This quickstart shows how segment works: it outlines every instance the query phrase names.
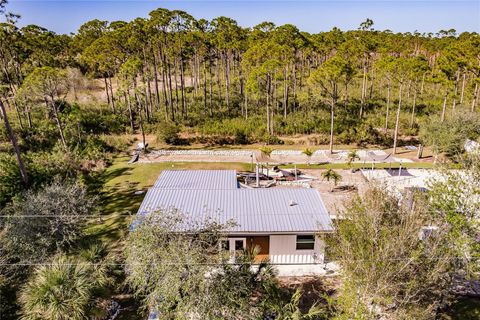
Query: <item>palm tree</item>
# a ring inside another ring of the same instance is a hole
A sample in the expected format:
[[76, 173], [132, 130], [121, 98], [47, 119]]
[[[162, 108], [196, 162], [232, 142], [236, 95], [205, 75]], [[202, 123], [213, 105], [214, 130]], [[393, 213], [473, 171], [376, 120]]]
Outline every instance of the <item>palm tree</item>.
[[306, 155], [308, 159], [307, 162], [308, 166], [310, 163], [311, 157], [313, 156], [314, 152], [312, 149], [307, 148], [303, 150], [302, 153]]
[[300, 307], [300, 300], [303, 296], [303, 292], [302, 288], [297, 288], [290, 300], [287, 304], [283, 305], [279, 312], [278, 318], [286, 320], [299, 320], [316, 319], [320, 317], [325, 315], [326, 310], [319, 305], [320, 304], [314, 303], [305, 313]]
[[[340, 182], [342, 178], [341, 175], [332, 169], [328, 169], [328, 170], [322, 173], [322, 177], [328, 181], [333, 181], [335, 187], [337, 186], [338, 182]], [[332, 190], [330, 191], [333, 191], [333, 187]]]
[[45, 319], [60, 320], [64, 320], [68, 319], [75, 320], [85, 319], [93, 308], [93, 291], [106, 283], [105, 269], [93, 267], [91, 263], [86, 261], [68, 258], [64, 256], [59, 256], [53, 259], [51, 264], [41, 266], [34, 271], [33, 275], [20, 292], [20, 300], [23, 314], [22, 319], [29, 320]]
[[266, 157], [270, 157], [272, 152], [275, 150], [267, 146], [264, 146], [260, 148], [260, 150], [261, 154], [265, 156]]
[[350, 165], [356, 160], [360, 160], [360, 158], [357, 151], [355, 150], [351, 150], [348, 154], [348, 164]]

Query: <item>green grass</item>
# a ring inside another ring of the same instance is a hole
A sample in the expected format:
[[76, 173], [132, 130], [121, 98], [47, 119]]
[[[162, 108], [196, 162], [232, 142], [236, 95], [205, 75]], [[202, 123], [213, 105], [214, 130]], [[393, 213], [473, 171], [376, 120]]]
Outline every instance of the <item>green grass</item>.
[[164, 162], [127, 164], [129, 158], [124, 157], [120, 158], [116, 158], [113, 164], [106, 171], [107, 178], [105, 181], [105, 187], [117, 187], [129, 185], [136, 187], [136, 190], [144, 189], [152, 186], [155, 181], [158, 177], [161, 171], [168, 169], [235, 169], [239, 171], [249, 170], [250, 165], [246, 163], [224, 162], [226, 163], [214, 162]]

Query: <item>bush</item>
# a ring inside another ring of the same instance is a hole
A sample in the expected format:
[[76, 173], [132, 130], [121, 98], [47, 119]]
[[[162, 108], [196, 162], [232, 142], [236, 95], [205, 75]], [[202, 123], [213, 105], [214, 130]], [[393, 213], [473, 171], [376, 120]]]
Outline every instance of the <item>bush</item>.
[[283, 144], [283, 140], [274, 135], [268, 134], [268, 133], [264, 135], [262, 141], [263, 142], [267, 144], [276, 145], [274, 144], [279, 145]]
[[56, 127], [51, 121], [46, 121], [44, 120], [37, 123], [35, 127], [29, 128], [25, 128], [20, 131], [19, 138], [19, 143], [22, 150], [35, 151], [43, 151], [51, 149], [55, 146], [59, 139], [58, 129]]
[[133, 144], [134, 140], [130, 137], [123, 135], [101, 135], [99, 138], [107, 145], [112, 149], [119, 152], [123, 152], [125, 151]]
[[158, 141], [171, 145], [180, 145], [184, 143], [184, 141], [180, 138], [179, 134], [181, 131], [177, 124], [168, 122], [170, 123], [164, 123], [158, 126], [157, 129], [157, 137]]
[[[65, 152], [62, 146], [56, 145], [51, 152], [46, 152], [24, 153], [23, 158], [26, 168], [29, 181], [29, 188], [34, 189], [39, 189], [42, 185], [50, 183], [57, 177], [63, 180], [68, 179], [75, 180], [81, 178], [88, 177], [91, 173], [82, 166], [82, 159], [77, 153], [71, 152]], [[20, 182], [22, 180], [15, 157], [4, 153], [0, 153], [0, 208], [10, 201], [16, 195], [21, 193], [25, 187]]]
[[249, 138], [248, 134], [243, 130], [236, 130], [235, 132], [234, 143], [243, 145], [244, 144], [249, 144], [250, 139]]
[[430, 119], [423, 122], [421, 128], [419, 135], [422, 143], [433, 148], [433, 150], [436, 154], [440, 153], [444, 153], [448, 156], [454, 156], [463, 152], [463, 147], [466, 140], [467, 139], [477, 140], [480, 136], [480, 118], [477, 114], [465, 113], [459, 113], [446, 118], [443, 123], [438, 119]]
[[[30, 190], [26, 192], [22, 198], [17, 198], [1, 212], [2, 215], [18, 217], [7, 222], [5, 237], [6, 248], [21, 261], [27, 261], [32, 262], [41, 261], [51, 255], [67, 248], [83, 234], [84, 224], [90, 216], [95, 213], [95, 198], [88, 196], [86, 188], [77, 183], [64, 182], [57, 178], [54, 182], [37, 191]], [[20, 218], [24, 216], [29, 217], [28, 219]]]
[[80, 124], [82, 131], [91, 134], [120, 134], [125, 133], [127, 127], [129, 127], [129, 118], [125, 115], [120, 114], [102, 113], [104, 111], [93, 108], [81, 108], [76, 115]]
[[85, 160], [90, 160], [97, 161], [106, 159], [107, 153], [113, 151], [113, 149], [106, 142], [99, 138], [94, 136], [87, 136], [77, 148], [77, 151], [80, 157]]
[[19, 299], [22, 305], [22, 319], [28, 320], [39, 319], [70, 319], [74, 320], [87, 318], [92, 319], [99, 315], [103, 319], [106, 313], [99, 305], [97, 298], [98, 293], [105, 287], [108, 282], [107, 269], [103, 266], [95, 266], [81, 259], [68, 257], [63, 255], [55, 256], [49, 264], [37, 267], [32, 276], [26, 284], [21, 290]]

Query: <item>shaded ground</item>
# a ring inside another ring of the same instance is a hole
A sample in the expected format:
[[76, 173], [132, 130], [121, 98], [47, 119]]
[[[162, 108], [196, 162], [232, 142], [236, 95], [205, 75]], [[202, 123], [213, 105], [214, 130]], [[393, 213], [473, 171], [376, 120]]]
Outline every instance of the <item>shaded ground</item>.
[[480, 299], [478, 298], [460, 297], [457, 302], [452, 305], [449, 311], [447, 311], [445, 315], [442, 316], [442, 319], [447, 320], [476, 320], [480, 319]]

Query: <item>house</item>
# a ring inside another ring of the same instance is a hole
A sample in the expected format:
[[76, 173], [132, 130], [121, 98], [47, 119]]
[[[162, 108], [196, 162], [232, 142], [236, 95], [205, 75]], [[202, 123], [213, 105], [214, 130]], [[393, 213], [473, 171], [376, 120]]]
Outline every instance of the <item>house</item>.
[[267, 188], [245, 189], [238, 184], [236, 170], [168, 170], [162, 172], [155, 184], [147, 193], [138, 211], [139, 216], [158, 210], [175, 208], [191, 219], [198, 221], [212, 219], [223, 225], [232, 220], [236, 223], [227, 230], [221, 245], [234, 256], [236, 251], [250, 249], [257, 246], [261, 249], [256, 260], [268, 259], [277, 269], [280, 276], [298, 276], [324, 273], [324, 234], [334, 231], [332, 222], [319, 193], [315, 189], [293, 188]]

